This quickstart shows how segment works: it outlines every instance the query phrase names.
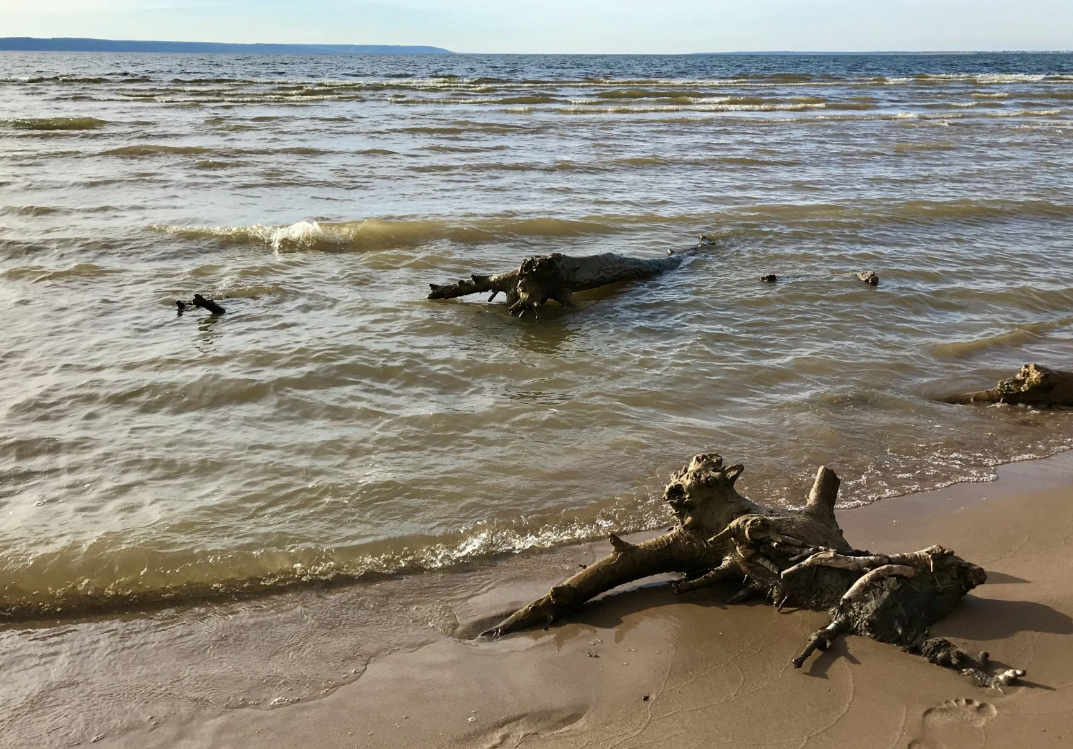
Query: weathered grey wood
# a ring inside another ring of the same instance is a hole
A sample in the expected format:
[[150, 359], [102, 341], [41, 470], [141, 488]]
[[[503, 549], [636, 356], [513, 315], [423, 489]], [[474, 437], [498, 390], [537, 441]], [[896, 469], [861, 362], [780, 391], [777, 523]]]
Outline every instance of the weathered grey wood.
[[949, 643], [927, 638], [929, 626], [946, 616], [968, 591], [987, 580], [985, 571], [939, 546], [903, 554], [875, 555], [852, 548], [844, 538], [833, 511], [840, 480], [830, 468], [820, 467], [804, 511], [767, 508], [740, 495], [733, 486], [744, 469], [740, 464], [726, 466], [718, 454], [700, 454], [673, 477], [663, 496], [678, 522], [665, 534], [633, 546], [612, 534], [612, 553], [551, 589], [547, 594], [507, 617], [483, 636], [497, 637], [535, 626], [544, 626], [572, 612], [597, 595], [620, 585], [654, 575], [677, 572], [684, 577], [671, 585], [679, 594], [720, 582], [739, 587], [731, 602], [753, 594], [767, 597], [777, 605], [831, 611], [831, 623], [813, 635], [792, 664], [800, 668], [815, 649], [825, 649], [834, 637], [853, 633], [898, 645], [947, 667], [960, 669], [982, 685], [998, 687], [1012, 682], [1025, 672], [1014, 669], [990, 675], [983, 665]]
[[987, 403], [1000, 403], [1014, 405], [1027, 405], [1046, 408], [1069, 407], [1073, 406], [1073, 372], [1055, 370], [1032, 363], [1023, 365], [1014, 377], [999, 382], [994, 388], [987, 390], [946, 396], [939, 399], [944, 402], [954, 404]]

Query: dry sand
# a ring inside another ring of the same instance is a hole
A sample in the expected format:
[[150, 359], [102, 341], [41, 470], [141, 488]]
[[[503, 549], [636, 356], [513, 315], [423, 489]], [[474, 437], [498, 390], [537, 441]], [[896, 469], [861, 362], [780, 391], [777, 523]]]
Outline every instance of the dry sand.
[[[147, 692], [130, 694], [111, 710], [152, 719], [124, 723], [103, 713], [68, 736], [74, 744], [97, 738], [95, 746], [316, 748], [351, 747], [794, 747], [1042, 747], [1073, 746], [1073, 453], [1002, 467], [996, 483], [961, 485], [839, 513], [846, 536], [855, 546], [881, 552], [914, 550], [938, 542], [986, 568], [990, 579], [932, 631], [973, 650], [988, 650], [996, 662], [1029, 670], [1025, 684], [1000, 691], [978, 688], [961, 676], [889, 646], [853, 636], [795, 671], [789, 661], [826, 617], [816, 612], [777, 611], [765, 604], [724, 606], [717, 590], [675, 597], [664, 586], [650, 585], [608, 597], [574, 619], [544, 630], [486, 643], [434, 632], [419, 643], [401, 638], [399, 649], [371, 657], [360, 677], [320, 696], [273, 709], [222, 707], [211, 700], [164, 701]], [[512, 607], [532, 598], [605, 549], [595, 544], [502, 562], [467, 573], [468, 587], [439, 593], [432, 575], [425, 595], [450, 595], [451, 623], [440, 630], [470, 635]], [[101, 662], [112, 663], [137, 639], [120, 624], [99, 625], [65, 629], [59, 636], [94, 641], [96, 650], [116, 649]], [[179, 678], [192, 667], [163, 651], [155, 667], [160, 683]], [[265, 618], [249, 636], [269, 641], [284, 634]], [[80, 689], [121, 677], [105, 668]], [[62, 714], [47, 722], [52, 735], [63, 735]], [[307, 635], [318, 643], [321, 623], [310, 618]], [[353, 591], [320, 595], [344, 605]], [[9, 714], [1, 729], [19, 733]], [[285, 636], [302, 641], [301, 631], [290, 628]], [[277, 612], [295, 603], [281, 596]]]

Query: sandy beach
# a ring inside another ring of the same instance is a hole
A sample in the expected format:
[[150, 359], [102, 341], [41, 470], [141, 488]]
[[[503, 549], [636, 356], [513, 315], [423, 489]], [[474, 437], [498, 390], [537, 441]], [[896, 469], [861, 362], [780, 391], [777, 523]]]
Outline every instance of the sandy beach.
[[[854, 636], [795, 671], [788, 662], [824, 617], [816, 612], [776, 611], [766, 604], [724, 606], [718, 590], [675, 596], [663, 585], [649, 584], [607, 597], [568, 622], [494, 642], [472, 639], [472, 634], [606, 550], [599, 544], [483, 563], [468, 571], [390, 579], [373, 585], [282, 596], [220, 608], [201, 607], [152, 614], [109, 621], [71, 622], [4, 634], [9, 648], [17, 636], [28, 651], [44, 642], [51, 657], [26, 652], [27, 667], [9, 674], [9, 689], [26, 696], [3, 720], [4, 745], [30, 746], [33, 731], [47, 746], [184, 747], [644, 747], [1044, 747], [1068, 745], [1072, 728], [1073, 592], [1068, 547], [1073, 525], [1073, 457], [1072, 453], [1001, 467], [994, 483], [964, 484], [839, 513], [847, 538], [859, 547], [889, 553], [940, 543], [986, 568], [990, 579], [932, 631], [972, 650], [988, 650], [996, 662], [1029, 671], [1024, 683], [1001, 692], [976, 687], [966, 679], [892, 647]], [[294, 698], [299, 673], [313, 656], [343, 664], [361, 652], [365, 658], [350, 680]], [[262, 701], [250, 698], [257, 664], [239, 663], [250, 642], [277, 642], [281, 661], [263, 681], [281, 697]], [[392, 643], [386, 650], [367, 651], [371, 640]]]

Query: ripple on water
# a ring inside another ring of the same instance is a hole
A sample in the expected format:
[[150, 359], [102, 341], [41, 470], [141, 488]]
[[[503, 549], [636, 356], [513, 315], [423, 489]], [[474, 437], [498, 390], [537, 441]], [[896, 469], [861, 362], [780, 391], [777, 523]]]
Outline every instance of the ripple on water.
[[[1050, 454], [1071, 444], [1071, 416], [1006, 408], [962, 409], [930, 401], [943, 387], [983, 388], [1029, 359], [1061, 366], [1070, 356], [1069, 167], [1065, 79], [991, 75], [983, 58], [857, 58], [807, 62], [772, 58], [763, 72], [736, 58], [554, 58], [485, 58], [465, 56], [369, 73], [367, 59], [216, 60], [128, 58], [121, 70], [106, 57], [86, 56], [61, 77], [14, 69], [3, 85], [30, 127], [0, 122], [1, 156], [21, 205], [4, 207], [0, 234], [6, 354], [0, 372], [0, 506], [10, 514], [0, 534], [0, 587], [9, 613], [163, 606], [436, 568], [662, 524], [661, 483], [693, 453], [715, 449], [748, 465], [740, 486], [753, 498], [799, 506], [818, 463], [831, 464], [845, 477], [841, 502], [850, 505], [960, 480], [987, 480], [996, 461]], [[616, 252], [651, 257], [690, 246], [701, 232], [717, 242], [664, 278], [578, 295], [576, 308], [519, 321], [485, 300], [429, 303], [426, 284], [513, 268], [526, 254]], [[173, 302], [197, 292], [226, 299], [226, 315], [175, 314]], [[259, 705], [302, 696], [298, 692], [244, 695]], [[867, 269], [883, 279], [874, 290], [853, 277]], [[72, 112], [100, 121], [80, 134], [77, 119]], [[1017, 62], [1031, 71], [1044, 57]]]

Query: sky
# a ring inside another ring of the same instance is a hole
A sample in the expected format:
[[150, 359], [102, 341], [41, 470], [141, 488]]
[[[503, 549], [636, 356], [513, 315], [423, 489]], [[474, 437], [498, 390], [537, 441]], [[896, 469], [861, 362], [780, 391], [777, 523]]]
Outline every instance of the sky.
[[678, 53], [752, 51], [832, 51], [1073, 50], [1073, 0], [663, 0], [447, 0], [0, 0], [0, 36], [67, 37], [179, 41], [433, 45], [459, 52], [492, 53]]

